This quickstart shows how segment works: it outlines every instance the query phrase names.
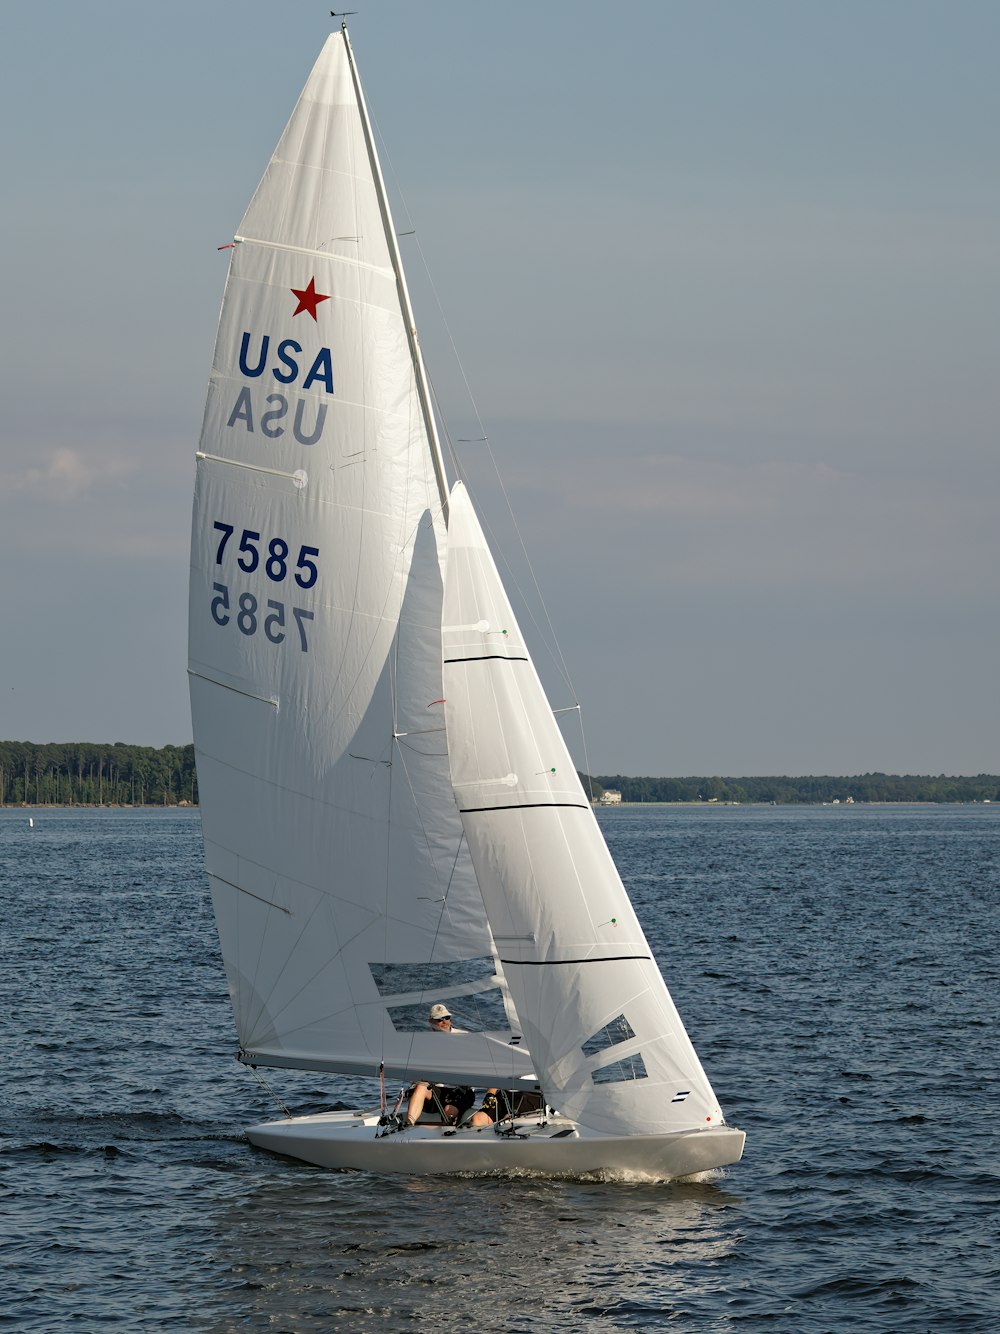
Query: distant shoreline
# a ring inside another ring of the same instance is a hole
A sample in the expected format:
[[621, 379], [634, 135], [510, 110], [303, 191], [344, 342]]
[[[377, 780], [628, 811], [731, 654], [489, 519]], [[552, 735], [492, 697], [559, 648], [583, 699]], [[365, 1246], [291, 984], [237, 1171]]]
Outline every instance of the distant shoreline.
[[[811, 807], [843, 807], [848, 810], [854, 807], [912, 807], [978, 805], [997, 805], [1000, 810], [1000, 802], [990, 798], [976, 799], [955, 798], [950, 800], [913, 799], [856, 801], [851, 802], [839, 801], [708, 801], [700, 800], [676, 801], [625, 801], [609, 803], [596, 800], [590, 804], [599, 810], [666, 808], [732, 809], [737, 808], [771, 808], [780, 806]], [[199, 811], [201, 805], [188, 801], [165, 803], [27, 803], [21, 802], [0, 804], [0, 811], [92, 810], [177, 811]]]
[[0, 804], [0, 811], [25, 810], [29, 811], [50, 810], [135, 810], [148, 811], [152, 810], [173, 811], [181, 809], [198, 810], [199, 804], [186, 801], [166, 803], [106, 803], [64, 802], [8, 802]]
[[1000, 801], [984, 796], [984, 798], [957, 798], [948, 802], [935, 802], [915, 798], [904, 800], [877, 802], [806, 802], [696, 802], [621, 802], [592, 802], [603, 811], [632, 810], [637, 806], [703, 806], [712, 810], [730, 810], [734, 806], [757, 807], [780, 806], [842, 806], [849, 811], [852, 806], [1000, 806]]
[[599, 804], [781, 805], [923, 804], [1000, 803], [1000, 775], [983, 773], [974, 776], [956, 775], [903, 775], [874, 772], [856, 775], [754, 776], [692, 776], [675, 778], [580, 774], [585, 791]]
[[[0, 809], [78, 808], [97, 809], [173, 809], [200, 804], [193, 744], [155, 748], [121, 743], [43, 743], [0, 741]], [[716, 774], [666, 777], [579, 773], [584, 791], [596, 804], [709, 806], [720, 805], [952, 804], [1000, 802], [1000, 774], [954, 775], [889, 774], [876, 771], [852, 775], [764, 775], [736, 777]]]

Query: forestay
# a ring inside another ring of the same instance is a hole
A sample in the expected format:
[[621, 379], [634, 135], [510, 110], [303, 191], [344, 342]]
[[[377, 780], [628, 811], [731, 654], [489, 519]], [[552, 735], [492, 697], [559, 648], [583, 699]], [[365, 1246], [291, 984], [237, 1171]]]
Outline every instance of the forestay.
[[[421, 1074], [490, 1084], [528, 1072], [531, 1058], [509, 1045], [517, 1019], [498, 983], [493, 944], [450, 787], [442, 710], [440, 623], [446, 535], [388, 214], [344, 32], [329, 38], [239, 229], [232, 255], [201, 438], [193, 522], [189, 642], [192, 707], [207, 863], [243, 1059], [254, 1063], [374, 1074], [383, 1060], [390, 1076]], [[446, 1040], [426, 1030], [427, 1001], [448, 999], [463, 1025], [484, 1030]]]
[[457, 484], [451, 493], [443, 636], [447, 734], [453, 784], [495, 939], [547, 1100], [567, 1116], [601, 1133], [643, 1134], [723, 1124], [722, 1113], [667, 990], [611, 858], [541, 686], [464, 487]]

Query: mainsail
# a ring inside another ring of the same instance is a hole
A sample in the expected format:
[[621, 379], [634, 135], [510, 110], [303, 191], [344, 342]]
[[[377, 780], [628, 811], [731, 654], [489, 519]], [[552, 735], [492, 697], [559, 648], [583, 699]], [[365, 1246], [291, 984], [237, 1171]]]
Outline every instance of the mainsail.
[[[207, 864], [243, 1060], [257, 1064], [363, 1073], [420, 1074], [492, 1085], [530, 1072], [530, 1056], [510, 1043], [521, 1032], [503, 980], [450, 785], [443, 716], [440, 626], [447, 541], [438, 460], [392, 226], [346, 33], [328, 39], [235, 237], [198, 455], [193, 525], [189, 641], [191, 699]], [[471, 1032], [445, 1040], [426, 1030], [426, 1002], [445, 999]]]
[[493, 932], [546, 1098], [566, 1116], [608, 1134], [655, 1134], [693, 1125], [721, 1125], [723, 1115], [667, 990], [597, 824], [543, 690], [465, 489], [458, 483], [451, 494], [443, 634], [447, 732], [453, 784]]

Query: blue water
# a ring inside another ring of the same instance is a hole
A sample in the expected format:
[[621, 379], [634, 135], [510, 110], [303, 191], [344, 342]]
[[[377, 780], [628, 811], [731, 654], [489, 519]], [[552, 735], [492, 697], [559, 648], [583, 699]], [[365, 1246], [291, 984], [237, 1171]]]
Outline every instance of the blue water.
[[[205, 885], [197, 811], [33, 811], [0, 811], [0, 920], [2, 924], [3, 1137], [0, 1143], [0, 1253], [4, 1266], [0, 1330], [404, 1331], [441, 1327], [481, 1331], [600, 1330], [981, 1332], [998, 1330], [998, 907], [1000, 807], [840, 808], [628, 808], [600, 812], [602, 824], [678, 1004], [730, 1120], [749, 1133], [744, 1162], [707, 1182], [650, 1186], [483, 1180], [399, 1180], [324, 1172], [249, 1148], [240, 1127], [277, 1110], [255, 1078], [231, 1059], [235, 1042]], [[353, 1100], [358, 1083], [274, 1072], [268, 1077], [299, 1111]]]

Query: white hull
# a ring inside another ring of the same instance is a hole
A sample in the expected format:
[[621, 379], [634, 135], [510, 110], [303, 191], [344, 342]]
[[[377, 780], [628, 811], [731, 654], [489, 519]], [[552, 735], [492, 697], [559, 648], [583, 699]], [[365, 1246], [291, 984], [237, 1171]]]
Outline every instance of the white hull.
[[498, 1134], [492, 1127], [451, 1129], [424, 1125], [378, 1136], [378, 1117], [359, 1113], [334, 1112], [293, 1118], [251, 1126], [245, 1133], [253, 1145], [326, 1168], [408, 1175], [468, 1174], [529, 1174], [552, 1177], [641, 1178], [663, 1180], [686, 1176], [738, 1162], [743, 1152], [745, 1132], [730, 1127], [700, 1128], [653, 1136], [612, 1136], [596, 1134], [555, 1115], [542, 1124], [536, 1116], [517, 1120], [514, 1134]]

